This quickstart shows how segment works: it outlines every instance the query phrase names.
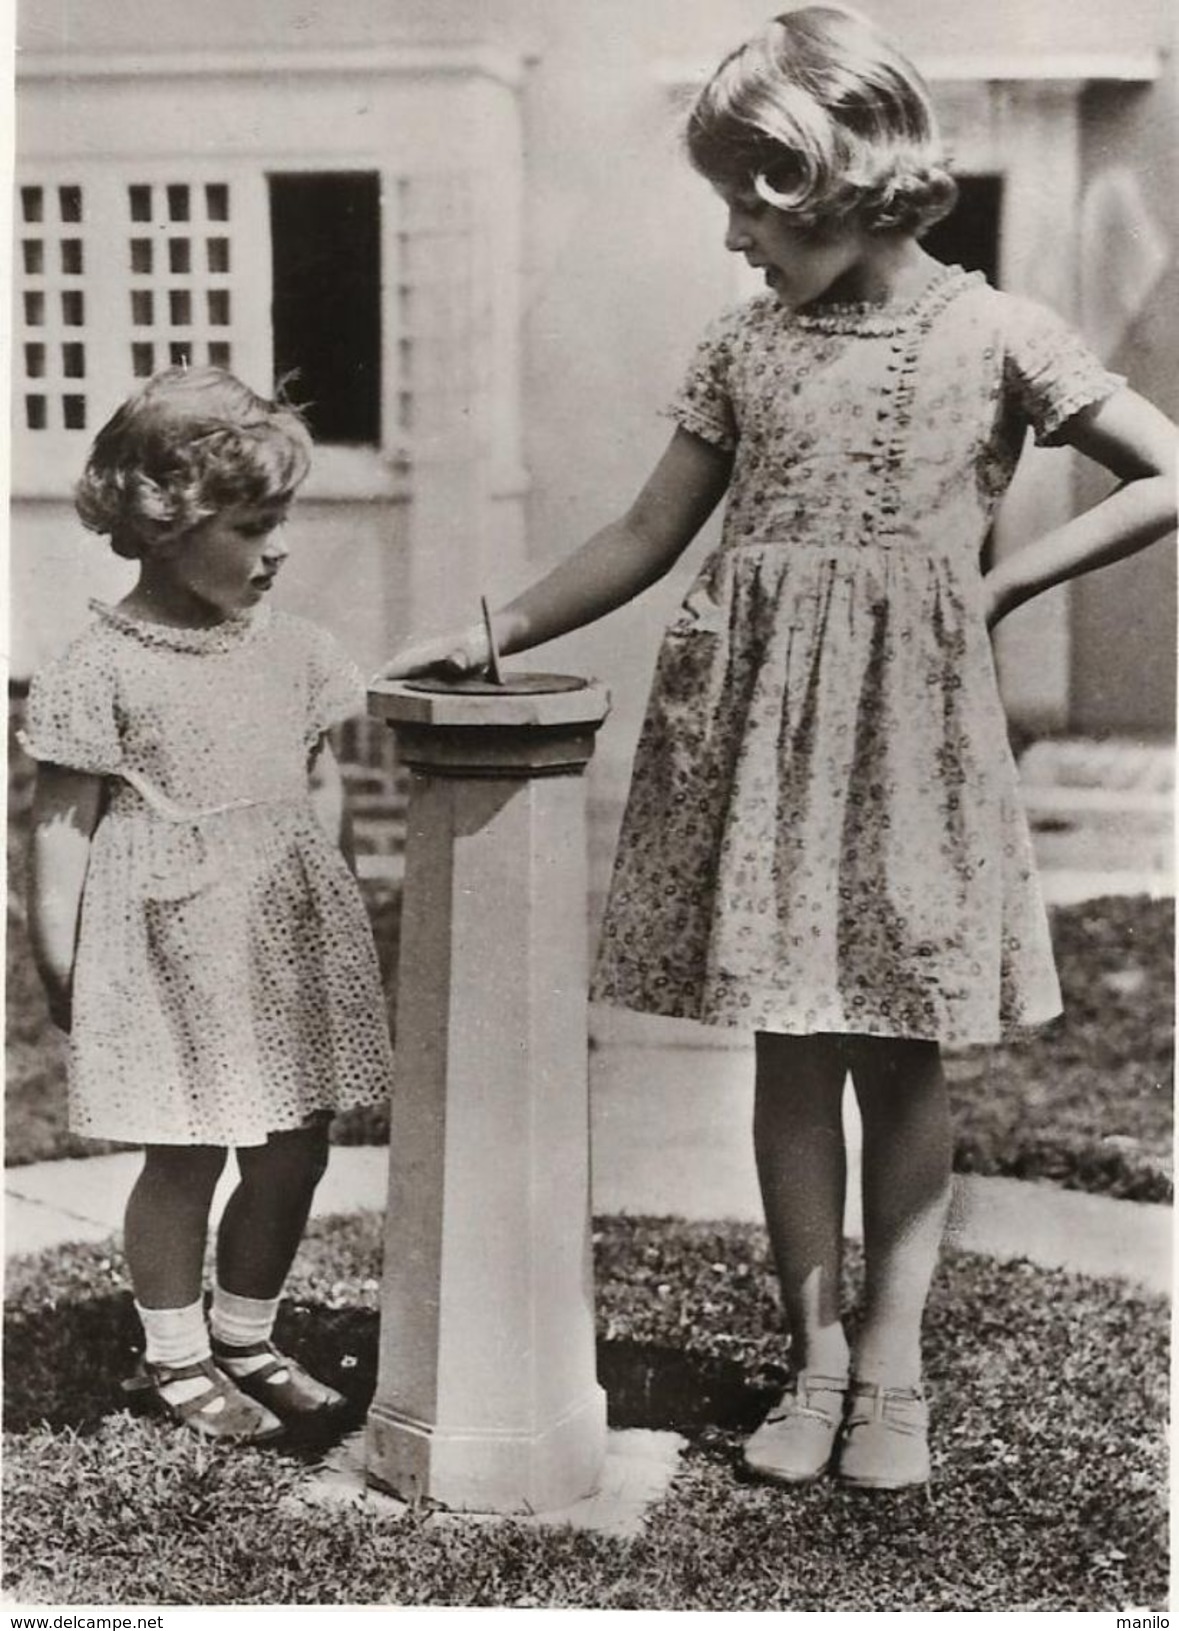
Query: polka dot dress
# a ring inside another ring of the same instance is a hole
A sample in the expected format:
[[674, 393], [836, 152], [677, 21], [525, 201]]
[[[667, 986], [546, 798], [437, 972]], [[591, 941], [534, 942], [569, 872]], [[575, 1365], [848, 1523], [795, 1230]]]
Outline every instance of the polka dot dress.
[[374, 946], [359, 890], [341, 855], [315, 816], [308, 794], [308, 757], [327, 727], [364, 706], [361, 678], [322, 630], [264, 607], [201, 631], [148, 624], [95, 603], [96, 621], [31, 685], [26, 740], [34, 757], [106, 777], [107, 801], [91, 846], [75, 971], [70, 1066], [70, 1125], [82, 1135], [139, 1143], [249, 1145], [325, 1110], [378, 1101], [389, 1093], [392, 1060]]
[[761, 296], [723, 318], [701, 344], [671, 413], [684, 429], [736, 454], [722, 540], [693, 585], [661, 648], [617, 855], [593, 993], [600, 1000], [651, 1012], [788, 1033], [834, 1032], [986, 1043], [1058, 1013], [1059, 991], [983, 613], [979, 555], [1029, 429], [1049, 444], [1068, 417], [1121, 385], [1049, 311], [990, 289], [978, 275], [946, 268], [908, 308], [832, 306], [796, 314]]

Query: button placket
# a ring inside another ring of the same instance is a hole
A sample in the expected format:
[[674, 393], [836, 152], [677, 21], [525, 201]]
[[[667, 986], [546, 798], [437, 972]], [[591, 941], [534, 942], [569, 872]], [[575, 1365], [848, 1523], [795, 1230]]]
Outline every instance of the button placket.
[[886, 536], [896, 532], [896, 520], [901, 513], [900, 473], [911, 423], [916, 392], [916, 377], [923, 346], [937, 318], [970, 275], [960, 274], [940, 281], [923, 307], [914, 313], [906, 332], [896, 334], [890, 341], [890, 357], [885, 369], [895, 381], [890, 391], [893, 410], [886, 440], [882, 438], [880, 458], [883, 491], [877, 509], [879, 518], [878, 535]]

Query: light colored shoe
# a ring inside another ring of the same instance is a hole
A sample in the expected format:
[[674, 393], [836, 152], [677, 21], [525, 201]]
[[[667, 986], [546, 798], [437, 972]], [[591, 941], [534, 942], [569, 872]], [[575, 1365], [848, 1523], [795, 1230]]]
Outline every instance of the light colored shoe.
[[819, 1477], [830, 1464], [842, 1421], [849, 1382], [847, 1377], [830, 1377], [802, 1371], [746, 1443], [742, 1460], [747, 1471], [759, 1478], [783, 1484], [801, 1484]]
[[853, 1487], [880, 1490], [894, 1490], [927, 1484], [931, 1475], [928, 1441], [929, 1411], [921, 1387], [890, 1387], [884, 1384], [852, 1381], [849, 1406], [838, 1454], [837, 1473], [841, 1481]]

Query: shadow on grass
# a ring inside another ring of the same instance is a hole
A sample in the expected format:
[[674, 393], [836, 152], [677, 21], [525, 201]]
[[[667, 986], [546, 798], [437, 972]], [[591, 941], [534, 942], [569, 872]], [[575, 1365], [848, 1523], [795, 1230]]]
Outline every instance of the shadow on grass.
[[[134, 1372], [143, 1341], [130, 1292], [121, 1291], [39, 1308], [9, 1308], [4, 1325], [4, 1427], [10, 1433], [23, 1433], [38, 1427], [91, 1433], [114, 1412], [127, 1406], [121, 1383]], [[351, 1407], [340, 1423], [341, 1434], [360, 1425], [375, 1387], [378, 1319], [372, 1311], [317, 1308], [305, 1305], [281, 1308], [275, 1334], [277, 1344], [345, 1395]]]
[[607, 1395], [609, 1424], [615, 1428], [672, 1429], [692, 1438], [709, 1427], [744, 1434], [754, 1430], [788, 1379], [784, 1369], [777, 1387], [751, 1384], [746, 1367], [738, 1361], [630, 1340], [599, 1341], [597, 1352], [598, 1378]]
[[[77, 1302], [8, 1311], [4, 1339], [4, 1426], [9, 1433], [23, 1433], [37, 1427], [89, 1433], [115, 1411], [128, 1405], [120, 1384], [135, 1368], [142, 1341], [131, 1295], [122, 1290]], [[787, 1378], [784, 1370], [776, 1387], [763, 1376], [753, 1384], [743, 1363], [645, 1341], [602, 1339], [597, 1346], [598, 1377], [607, 1395], [609, 1422], [615, 1428], [671, 1429], [691, 1437], [708, 1428], [746, 1433], [755, 1427]], [[337, 1439], [362, 1424], [376, 1386], [378, 1318], [374, 1311], [284, 1304], [276, 1326], [276, 1344], [346, 1396], [350, 1407], [338, 1423]]]

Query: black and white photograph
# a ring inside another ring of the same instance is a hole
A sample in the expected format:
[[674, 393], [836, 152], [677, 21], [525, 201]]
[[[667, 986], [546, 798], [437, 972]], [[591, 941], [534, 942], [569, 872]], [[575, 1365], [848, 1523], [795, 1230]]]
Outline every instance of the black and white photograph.
[[446, 1611], [1104, 1616], [1111, 1630], [1169, 1626], [1179, 302], [1179, 14], [1170, 0], [878, 0], [768, 8], [733, 0], [17, 0], [10, 16], [7, 864], [2, 1595], [11, 1625], [216, 1626], [232, 1612]]

